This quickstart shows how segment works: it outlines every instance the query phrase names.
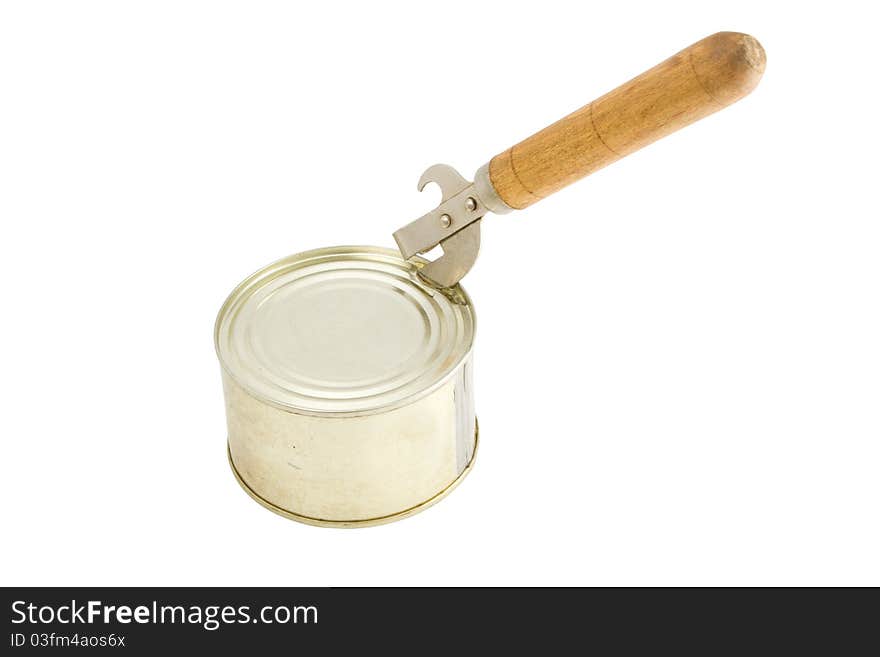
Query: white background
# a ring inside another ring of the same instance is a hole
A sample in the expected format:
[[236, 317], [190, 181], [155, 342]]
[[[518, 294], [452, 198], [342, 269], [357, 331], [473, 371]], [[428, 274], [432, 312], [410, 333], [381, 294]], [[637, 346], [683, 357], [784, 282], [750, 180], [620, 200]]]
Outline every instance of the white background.
[[[5, 585], [439, 585], [880, 584], [880, 214], [877, 207], [876, 34], [867, 3], [543, 2], [535, 3], [7, 2], [0, 11], [0, 270], [2, 274], [2, 551], [0, 577]], [[214, 315], [228, 292], [253, 270], [289, 253], [337, 243], [393, 245], [390, 232], [434, 206], [437, 192], [418, 194], [414, 185], [425, 166], [442, 160], [469, 174], [492, 155], [702, 37], [722, 29], [750, 32], [761, 40], [769, 57], [763, 84], [747, 99], [520, 213], [484, 220], [482, 257], [466, 280], [480, 319], [475, 365], [481, 448], [474, 472], [452, 496], [421, 515], [379, 528], [344, 531], [301, 526], [261, 509], [238, 488], [227, 466], [220, 376], [212, 341]]]

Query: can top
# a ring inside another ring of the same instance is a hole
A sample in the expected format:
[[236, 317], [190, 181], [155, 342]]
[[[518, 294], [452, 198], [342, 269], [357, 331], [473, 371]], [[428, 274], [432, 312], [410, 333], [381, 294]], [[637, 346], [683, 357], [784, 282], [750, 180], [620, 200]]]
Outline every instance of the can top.
[[233, 291], [219, 311], [215, 327], [215, 344], [220, 363], [230, 377], [253, 396], [285, 410], [302, 414], [339, 416], [368, 415], [405, 405], [443, 385], [471, 351], [475, 332], [475, 316], [470, 299], [459, 286], [448, 292], [427, 287], [416, 275], [419, 265], [402, 259], [396, 250], [365, 246], [347, 246], [313, 250], [287, 257], [253, 274]]

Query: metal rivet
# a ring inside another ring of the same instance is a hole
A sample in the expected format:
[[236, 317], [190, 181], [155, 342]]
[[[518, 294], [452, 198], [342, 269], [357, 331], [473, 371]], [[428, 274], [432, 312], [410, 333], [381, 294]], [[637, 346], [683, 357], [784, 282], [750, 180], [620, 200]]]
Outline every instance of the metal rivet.
[[442, 214], [440, 217], [440, 222], [442, 226], [442, 227], [447, 228], [451, 225], [452, 221], [450, 215], [446, 214]]
[[473, 211], [477, 208], [477, 204], [475, 199], [471, 197], [468, 197], [465, 202], [465, 206], [468, 211]]

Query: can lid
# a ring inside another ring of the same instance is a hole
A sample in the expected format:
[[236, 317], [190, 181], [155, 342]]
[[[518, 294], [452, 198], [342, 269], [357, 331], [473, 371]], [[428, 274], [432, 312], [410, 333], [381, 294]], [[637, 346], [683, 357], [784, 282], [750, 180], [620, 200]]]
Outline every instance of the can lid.
[[441, 386], [471, 352], [475, 331], [475, 315], [468, 295], [458, 285], [451, 293], [427, 287], [416, 275], [419, 265], [403, 260], [397, 250], [359, 246], [312, 250], [285, 258], [253, 274], [234, 290], [220, 310], [215, 327], [215, 344], [220, 362], [230, 377], [255, 397], [286, 410], [313, 415], [366, 415], [405, 405]]

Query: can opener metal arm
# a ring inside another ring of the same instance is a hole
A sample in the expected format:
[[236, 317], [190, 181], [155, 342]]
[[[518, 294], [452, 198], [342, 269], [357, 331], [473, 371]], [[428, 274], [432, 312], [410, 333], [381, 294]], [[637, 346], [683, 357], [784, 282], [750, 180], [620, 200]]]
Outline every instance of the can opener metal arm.
[[434, 164], [423, 173], [417, 186], [420, 191], [433, 182], [442, 189], [442, 201], [435, 209], [397, 230], [393, 235], [405, 260], [431, 250], [439, 244], [444, 254], [419, 268], [419, 276], [435, 287], [453, 287], [468, 273], [477, 258], [480, 244], [480, 220], [489, 212], [500, 214], [523, 208], [647, 145], [737, 101], [752, 91], [760, 80], [766, 64], [765, 52], [757, 40], [746, 34], [722, 31], [695, 43], [614, 90], [495, 156], [477, 171], [471, 183], [446, 164]]

